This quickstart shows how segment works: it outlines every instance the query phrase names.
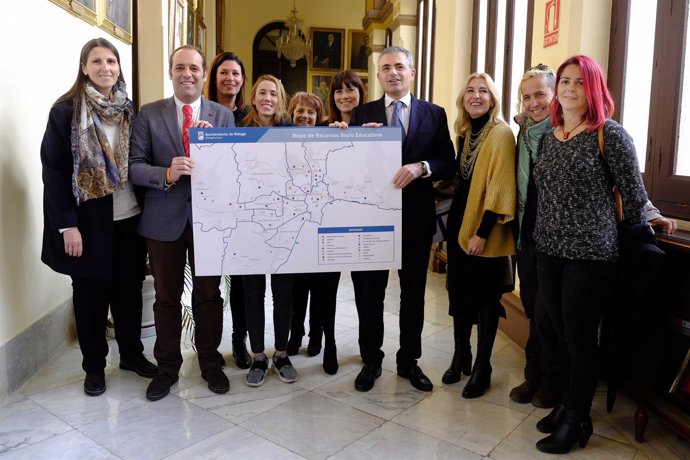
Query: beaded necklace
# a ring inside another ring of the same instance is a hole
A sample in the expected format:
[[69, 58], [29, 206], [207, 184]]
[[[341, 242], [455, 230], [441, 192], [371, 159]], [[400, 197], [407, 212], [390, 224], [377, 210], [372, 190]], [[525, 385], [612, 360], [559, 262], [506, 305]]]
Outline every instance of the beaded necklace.
[[466, 180], [472, 175], [473, 170], [478, 154], [485, 139], [493, 126], [492, 123], [487, 122], [477, 134], [470, 132], [470, 135], [465, 137], [463, 145], [463, 149], [461, 153], [460, 170], [462, 178]]

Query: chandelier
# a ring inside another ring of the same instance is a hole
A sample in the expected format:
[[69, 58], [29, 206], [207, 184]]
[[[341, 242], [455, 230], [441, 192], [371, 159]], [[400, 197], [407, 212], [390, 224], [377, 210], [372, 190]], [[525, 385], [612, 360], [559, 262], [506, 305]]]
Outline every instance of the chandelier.
[[296, 67], [296, 61], [304, 57], [308, 57], [311, 51], [311, 40], [303, 38], [300, 30], [302, 21], [299, 17], [293, 0], [293, 8], [288, 17], [284, 23], [285, 29], [283, 29], [277, 43], [277, 54], [279, 59], [282, 55], [290, 61], [290, 67]]

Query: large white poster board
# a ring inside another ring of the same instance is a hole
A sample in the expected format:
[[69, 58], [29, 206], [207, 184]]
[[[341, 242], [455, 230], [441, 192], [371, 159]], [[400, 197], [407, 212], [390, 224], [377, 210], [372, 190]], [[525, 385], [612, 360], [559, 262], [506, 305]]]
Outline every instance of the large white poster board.
[[402, 193], [392, 185], [392, 178], [401, 165], [401, 131], [397, 128], [325, 128], [281, 127], [277, 128], [219, 128], [190, 130], [191, 156], [195, 163], [191, 178], [196, 274], [201, 275], [296, 273], [395, 269], [401, 268], [401, 239]]

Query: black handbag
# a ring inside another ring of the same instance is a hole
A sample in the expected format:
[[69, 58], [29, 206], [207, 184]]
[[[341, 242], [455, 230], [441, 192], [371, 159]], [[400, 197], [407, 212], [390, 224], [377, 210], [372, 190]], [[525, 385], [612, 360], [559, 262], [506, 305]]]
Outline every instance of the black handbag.
[[622, 271], [622, 278], [625, 282], [627, 288], [635, 292], [641, 292], [646, 288], [648, 281], [660, 267], [665, 252], [659, 247], [652, 227], [647, 223], [630, 223], [624, 219], [622, 196], [612, 176], [604, 150], [603, 124], [599, 129], [599, 148], [609, 180], [613, 185], [613, 191], [616, 208], [616, 212], [619, 253]]

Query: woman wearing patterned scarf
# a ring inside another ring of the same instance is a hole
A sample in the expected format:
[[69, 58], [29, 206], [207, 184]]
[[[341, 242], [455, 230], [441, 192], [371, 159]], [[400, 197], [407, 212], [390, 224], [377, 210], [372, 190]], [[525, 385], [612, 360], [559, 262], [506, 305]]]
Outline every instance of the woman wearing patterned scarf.
[[113, 316], [120, 357], [120, 367], [151, 379], [158, 369], [144, 357], [140, 337], [142, 298], [141, 292], [145, 271], [146, 250], [144, 240], [135, 232], [141, 211], [131, 184], [127, 179], [130, 125], [135, 115], [132, 101], [128, 98], [117, 49], [107, 39], [92, 39], [82, 48], [77, 78], [71, 89], [57, 100], [51, 109], [41, 147], [44, 189], [44, 221], [42, 261], [57, 272], [69, 275], [72, 279], [73, 299], [78, 338], [83, 357], [82, 366], [85, 372], [84, 390], [87, 395], [98, 396], [106, 390], [104, 372], [108, 350], [105, 330], [109, 306]]

